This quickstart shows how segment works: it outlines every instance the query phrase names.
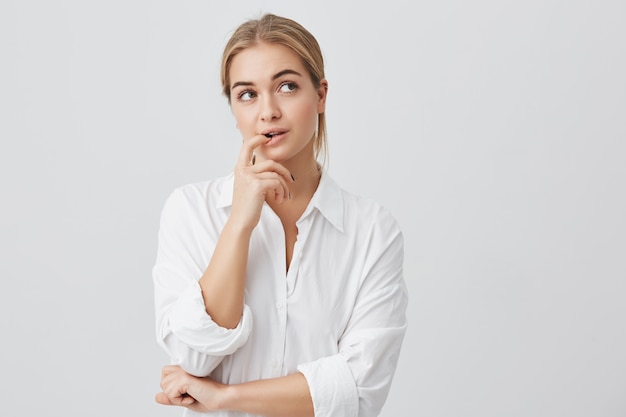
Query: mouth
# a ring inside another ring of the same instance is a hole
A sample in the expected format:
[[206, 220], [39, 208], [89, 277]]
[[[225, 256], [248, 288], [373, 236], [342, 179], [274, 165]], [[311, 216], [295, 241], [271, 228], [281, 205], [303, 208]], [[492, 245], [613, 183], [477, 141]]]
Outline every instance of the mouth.
[[277, 136], [286, 133], [286, 131], [282, 130], [268, 130], [261, 133], [268, 138], [272, 138], [275, 136]]

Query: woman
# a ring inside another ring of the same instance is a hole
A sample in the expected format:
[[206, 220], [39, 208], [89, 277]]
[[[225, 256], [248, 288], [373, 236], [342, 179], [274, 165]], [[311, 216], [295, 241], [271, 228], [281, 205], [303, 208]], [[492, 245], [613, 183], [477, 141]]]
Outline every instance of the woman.
[[185, 415], [238, 416], [377, 416], [386, 400], [405, 332], [407, 296], [403, 278], [403, 236], [394, 218], [378, 203], [346, 192], [331, 179], [318, 160], [326, 150], [325, 109], [328, 85], [325, 79], [322, 54], [315, 38], [296, 21], [269, 14], [240, 25], [225, 47], [221, 70], [222, 85], [244, 141], [233, 172], [225, 177], [178, 187], [169, 197], [162, 211], [157, 259], [153, 271], [158, 340], [173, 362], [163, 368], [158, 403], [186, 407]]

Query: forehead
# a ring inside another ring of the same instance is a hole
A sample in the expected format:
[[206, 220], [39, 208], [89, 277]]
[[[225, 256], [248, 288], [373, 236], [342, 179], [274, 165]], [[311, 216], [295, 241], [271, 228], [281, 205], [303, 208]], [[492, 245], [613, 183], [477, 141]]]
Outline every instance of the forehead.
[[271, 80], [274, 75], [281, 71], [288, 69], [295, 70], [304, 76], [307, 72], [299, 56], [294, 52], [288, 48], [282, 45], [262, 42], [239, 53], [233, 58], [230, 69], [230, 77], [231, 85], [239, 81], [254, 82], [259, 82], [265, 80]]

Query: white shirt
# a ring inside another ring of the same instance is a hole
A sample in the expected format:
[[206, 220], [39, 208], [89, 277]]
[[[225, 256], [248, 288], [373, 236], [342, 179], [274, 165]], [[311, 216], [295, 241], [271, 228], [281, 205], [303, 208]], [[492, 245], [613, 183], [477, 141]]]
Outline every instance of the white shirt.
[[[156, 262], [153, 271], [155, 298], [157, 339], [173, 362], [195, 376], [208, 376], [223, 383], [232, 384], [301, 372], [308, 382], [316, 417], [371, 417], [379, 415], [392, 381], [406, 328], [407, 293], [403, 276], [403, 237], [396, 221], [388, 211], [374, 201], [342, 191], [324, 170], [318, 188], [297, 224], [298, 234], [288, 272], [286, 267], [284, 230], [279, 218], [267, 204], [263, 206], [259, 222], [251, 236], [246, 282], [244, 312], [236, 329], [221, 328], [207, 315], [198, 281], [206, 268], [230, 211], [233, 191], [233, 175], [183, 186], [172, 191], [162, 210]], [[185, 416], [209, 415], [215, 417], [252, 416], [248, 414], [228, 411], [200, 414], [185, 409]]]

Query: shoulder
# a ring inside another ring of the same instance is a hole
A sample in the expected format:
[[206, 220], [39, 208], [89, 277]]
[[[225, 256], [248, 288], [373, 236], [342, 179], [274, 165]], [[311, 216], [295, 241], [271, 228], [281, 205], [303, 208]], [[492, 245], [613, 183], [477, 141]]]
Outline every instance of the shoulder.
[[173, 189], [166, 198], [163, 210], [164, 213], [180, 214], [194, 212], [203, 212], [212, 211], [220, 206], [222, 200], [232, 193], [232, 174], [207, 180], [189, 183], [181, 185]]
[[353, 241], [355, 254], [354, 259], [360, 259], [361, 276], [364, 284], [367, 281], [381, 288], [385, 287], [392, 288], [402, 281], [402, 271], [404, 259], [404, 237], [398, 221], [392, 212], [383, 204], [374, 198], [356, 194], [343, 189], [344, 213], [344, 232]]
[[374, 198], [358, 194], [345, 189], [341, 188], [344, 204], [344, 224], [354, 230], [366, 231], [380, 235], [402, 235], [400, 226], [394, 214], [381, 202]]

